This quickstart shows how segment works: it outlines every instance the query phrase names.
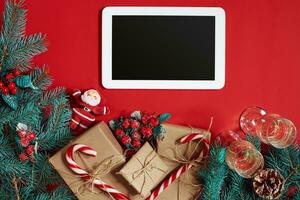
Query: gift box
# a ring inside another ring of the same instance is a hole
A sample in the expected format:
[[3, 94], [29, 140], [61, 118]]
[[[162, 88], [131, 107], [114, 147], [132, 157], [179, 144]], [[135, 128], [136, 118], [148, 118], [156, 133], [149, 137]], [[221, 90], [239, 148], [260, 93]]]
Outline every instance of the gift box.
[[147, 141], [142, 147], [124, 166], [119, 172], [136, 190], [144, 198], [150, 195], [152, 189], [153, 189], [166, 177], [168, 168], [166, 165], [155, 151]]
[[[197, 157], [200, 153], [202, 151], [203, 145], [199, 140], [192, 141], [185, 144], [178, 144], [179, 140], [183, 137], [192, 133], [202, 133], [206, 138], [210, 140], [211, 134], [209, 131], [201, 129], [185, 126], [175, 125], [166, 123], [162, 125], [166, 132], [163, 139], [157, 140], [157, 152], [161, 157], [165, 163], [168, 167], [168, 172], [169, 174], [176, 169], [189, 160], [193, 160], [195, 155]], [[199, 194], [201, 190], [201, 186], [197, 178], [197, 173], [200, 168], [200, 163], [199, 166], [195, 166], [193, 167], [183, 174], [164, 191], [158, 196], [157, 200], [192, 200], [196, 199]]]
[[[50, 158], [50, 162], [73, 192], [79, 200], [110, 200], [113, 198], [107, 194], [80, 177], [71, 171], [66, 162], [65, 154], [66, 155], [67, 148], [74, 144], [83, 144], [93, 148], [98, 153], [96, 157], [87, 156], [81, 153], [75, 153], [74, 159], [80, 167], [91, 173], [97, 173], [98, 178], [115, 188], [132, 199], [137, 199], [139, 195], [137, 193], [126, 181], [122, 176], [116, 173], [121, 169], [125, 162], [125, 159], [123, 150], [113, 135], [106, 123], [102, 122], [89, 129], [83, 134], [72, 141], [65, 147], [63, 148]], [[106, 169], [104, 174], [98, 174], [99, 168]]]

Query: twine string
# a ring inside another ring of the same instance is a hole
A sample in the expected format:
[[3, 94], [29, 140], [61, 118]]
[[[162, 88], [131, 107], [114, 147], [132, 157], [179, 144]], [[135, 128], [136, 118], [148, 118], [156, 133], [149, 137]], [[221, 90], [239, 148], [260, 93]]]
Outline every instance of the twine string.
[[150, 172], [153, 170], [157, 170], [163, 172], [161, 173], [166, 173], [166, 171], [160, 168], [160, 167], [153, 164], [153, 160], [158, 156], [154, 150], [152, 150], [146, 157], [144, 161], [141, 161], [138, 157], [134, 155], [133, 158], [134, 158], [139, 162], [142, 167], [139, 169], [131, 173], [127, 173], [121, 172], [123, 174], [127, 175], [132, 176], [132, 181], [129, 183], [131, 184], [140, 177], [143, 176], [143, 181], [140, 192], [138, 193], [142, 193], [145, 187], [147, 176], [154, 184], [155, 182], [155, 181], [151, 175]]
[[[76, 192], [79, 196], [83, 196], [82, 195], [86, 189], [94, 194], [99, 194], [104, 192], [101, 190], [95, 190], [95, 180], [99, 180], [103, 183], [103, 177], [104, 177], [110, 173], [113, 169], [124, 161], [124, 155], [120, 154], [118, 155], [114, 155], [107, 158], [101, 161], [97, 166], [95, 170], [91, 170], [91, 168], [87, 167], [88, 174], [80, 175], [73, 174], [71, 175], [67, 172], [59, 170], [58, 169], [59, 172], [64, 174], [68, 177], [74, 178], [75, 180], [70, 184], [76, 184], [81, 183], [76, 187]], [[81, 157], [80, 157], [82, 161], [83, 165], [88, 166], [87, 162]], [[109, 193], [107, 193], [112, 200], [116, 199]], [[85, 180], [82, 182], [81, 178]], [[76, 178], [80, 178], [81, 179], [76, 179]]]

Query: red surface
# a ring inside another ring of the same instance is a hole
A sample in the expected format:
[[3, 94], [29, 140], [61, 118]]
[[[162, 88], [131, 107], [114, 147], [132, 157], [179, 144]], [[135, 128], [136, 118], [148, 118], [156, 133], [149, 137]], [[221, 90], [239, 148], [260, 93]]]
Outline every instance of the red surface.
[[[210, 0], [113, 0], [108, 1], [104, 0], [28, 0], [25, 7], [29, 9], [27, 33], [41, 32], [46, 34], [49, 45], [49, 51], [33, 60], [40, 65], [45, 64], [50, 67], [50, 72], [53, 77], [55, 86], [65, 86], [69, 88], [82, 88], [99, 87], [112, 111], [111, 115], [106, 119], [118, 116], [121, 111], [139, 109], [161, 112], [169, 112], [173, 114], [171, 122], [182, 124], [187, 124], [204, 128], [208, 127], [211, 115], [215, 118], [212, 129], [214, 133], [227, 129], [236, 129], [238, 125], [238, 118], [243, 109], [251, 105], [260, 105], [268, 110], [285, 116], [293, 121], [300, 128], [300, 52], [299, 48], [300, 42], [300, 1], [296, 0], [285, 1], [281, 0], [264, 1], [260, 0], [246, 0], [240, 1], [228, 0], [224, 1]], [[128, 6], [219, 6], [224, 8], [226, 12], [226, 83], [224, 89], [215, 91], [195, 90], [107, 90], [102, 87], [100, 79], [101, 43], [100, 38], [101, 33], [100, 22], [102, 8], [109, 5]]]

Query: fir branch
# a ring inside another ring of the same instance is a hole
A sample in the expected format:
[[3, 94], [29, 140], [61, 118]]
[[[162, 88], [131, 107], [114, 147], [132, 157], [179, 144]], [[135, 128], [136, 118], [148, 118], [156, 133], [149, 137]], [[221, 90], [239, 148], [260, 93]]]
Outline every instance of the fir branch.
[[203, 180], [204, 184], [203, 191], [201, 195], [201, 199], [204, 200], [217, 200], [219, 199], [222, 192], [225, 180], [228, 174], [228, 168], [225, 162], [224, 157], [225, 149], [217, 146], [213, 145], [210, 150], [210, 155], [208, 163], [206, 169], [200, 171], [199, 174], [201, 180]]
[[14, 174], [18, 176], [20, 176], [29, 172], [29, 171], [26, 165], [24, 165], [20, 162], [18, 158], [14, 157], [1, 157], [0, 160], [0, 174], [3, 176], [9, 176], [10, 174]]
[[6, 58], [8, 55], [7, 51], [7, 47], [5, 44], [0, 50], [0, 56], [1, 54], [0, 63], [0, 72], [2, 69], [2, 67]]
[[244, 194], [242, 193], [241, 187], [245, 184], [244, 180], [245, 182], [244, 178], [240, 176], [240, 175], [235, 172], [229, 169], [228, 178], [226, 181], [228, 187], [224, 189], [228, 190], [223, 194], [223, 198], [226, 199], [236, 200], [239, 199], [245, 199], [244, 195], [248, 196], [250, 195]]
[[22, 0], [18, 1], [14, 0], [7, 0], [4, 11], [3, 18], [2, 34], [6, 44], [8, 44], [14, 40], [24, 36], [25, 32], [26, 22], [26, 10], [20, 8], [23, 6], [24, 1]]
[[54, 89], [53, 90], [44, 92], [41, 98], [40, 103], [42, 106], [46, 106], [49, 105], [54, 102], [54, 100], [63, 95], [65, 95], [65, 89], [61, 87], [58, 87]]
[[39, 67], [34, 68], [34, 69], [30, 75], [32, 80], [33, 85], [36, 87], [40, 88], [41, 90], [45, 90], [51, 85], [52, 81], [52, 80], [48, 75], [48, 71], [46, 67], [44, 66], [41, 68], [37, 68]]
[[0, 131], [0, 157], [10, 157], [15, 156], [14, 148], [12, 146], [11, 142], [10, 142], [8, 137], [4, 135], [4, 133], [1, 129]]
[[61, 188], [59, 188], [54, 191], [55, 192], [48, 194], [50, 193], [44, 193], [40, 194], [35, 197], [34, 196], [34, 200], [51, 200], [55, 199], [64, 200], [73, 200], [74, 198], [72, 194], [68, 190]]
[[0, 126], [2, 127], [6, 124], [11, 120], [13, 119], [14, 111], [12, 111], [12, 109], [10, 107], [1, 105], [0, 108]]
[[[41, 140], [42, 146], [44, 150], [48, 150], [65, 145], [71, 138], [70, 130], [69, 125], [72, 112], [71, 111], [67, 100], [65, 95], [61, 95], [56, 99], [52, 102], [51, 109], [46, 127], [42, 134], [39, 136]], [[57, 91], [53, 91], [54, 93]]]
[[287, 152], [281, 149], [277, 149], [273, 147], [270, 147], [270, 149], [266, 155], [265, 156], [265, 163], [267, 167], [277, 169], [285, 178], [290, 173], [291, 165], [291, 161], [290, 163], [289, 157]]
[[42, 185], [45, 181], [49, 177], [54, 173], [53, 170], [53, 169], [50, 164], [49, 164], [47, 155], [39, 154], [38, 153], [35, 157], [35, 163], [36, 163], [33, 168], [33, 170], [37, 172], [36, 177], [37, 177], [34, 182], [35, 192], [36, 194], [37, 192], [38, 191], [42, 191], [40, 187], [38, 186]]
[[30, 67], [29, 63], [33, 56], [35, 56], [42, 53], [46, 51], [47, 49], [44, 43], [45, 37], [40, 33], [36, 34], [34, 34], [28, 37], [22, 37], [16, 40], [8, 49], [9, 53], [5, 61], [6, 70], [7, 69], [14, 69], [17, 65], [19, 69], [23, 71], [30, 69]]
[[[41, 199], [73, 199], [74, 197], [67, 187], [57, 189], [52, 193], [46, 191], [46, 184], [56, 182], [62, 183], [63, 182], [52, 168], [48, 162], [47, 156], [49, 152], [66, 144], [72, 136], [70, 131], [69, 124], [71, 113], [68, 100], [66, 95], [64, 89], [60, 88], [45, 92], [45, 91], [51, 84], [51, 79], [48, 75], [46, 68], [35, 68], [31, 71], [27, 72], [30, 76], [32, 84], [39, 89], [19, 89], [15, 97], [18, 101], [18, 106], [16, 110], [12, 110], [7, 104], [1, 101], [0, 112], [0, 199], [20, 199], [24, 200]], [[25, 18], [26, 12], [22, 7], [24, 1], [8, 0], [5, 5], [3, 17], [3, 27], [0, 34], [0, 64], [1, 76], [4, 76], [10, 70], [17, 68], [24, 72], [30, 68], [30, 61], [32, 57], [47, 50], [44, 43], [45, 37], [41, 34], [36, 34], [26, 37], [25, 32], [26, 19]], [[16, 126], [20, 122], [26, 124], [31, 130], [37, 134], [37, 141], [39, 145], [38, 153], [34, 155], [35, 161], [29, 161], [21, 162], [19, 156], [21, 152], [26, 152], [26, 148], [21, 146], [16, 138], [17, 133]], [[50, 104], [51, 109], [50, 113], [44, 112]], [[40, 139], [45, 141], [44, 144]], [[47, 177], [55, 177], [52, 179]]]

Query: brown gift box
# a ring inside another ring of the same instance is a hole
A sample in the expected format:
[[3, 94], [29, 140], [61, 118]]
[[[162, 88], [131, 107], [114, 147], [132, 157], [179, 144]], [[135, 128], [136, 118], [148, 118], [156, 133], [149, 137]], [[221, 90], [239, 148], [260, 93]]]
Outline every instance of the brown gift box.
[[142, 147], [124, 166], [119, 173], [135, 188], [142, 197], [146, 197], [150, 194], [152, 189], [153, 189], [166, 177], [168, 168], [159, 156], [153, 149], [147, 141]]
[[91, 147], [97, 151], [97, 157], [93, 157], [87, 156], [81, 153], [75, 153], [74, 160], [85, 170], [90, 172], [95, 170], [99, 165], [103, 161], [107, 160], [111, 158], [119, 158], [119, 163], [117, 166], [113, 167], [111, 172], [103, 177], [100, 177], [103, 181], [110, 185], [111, 185], [124, 194], [128, 196], [132, 199], [136, 199], [137, 192], [131, 187], [121, 175], [116, 174], [117, 171], [119, 171], [125, 162], [125, 158], [123, 155], [123, 150], [122, 148], [113, 135], [108, 127], [105, 122], [101, 122], [89, 129], [83, 134], [72, 141], [53, 156], [49, 160], [50, 162], [73, 192], [79, 200], [111, 200], [111, 197], [96, 187], [91, 191], [92, 186], [84, 183], [86, 182], [72, 172], [66, 164], [65, 155], [67, 148], [73, 144], [83, 144], [87, 145]]
[[[162, 158], [169, 168], [168, 171], [169, 174], [178, 167], [182, 165], [181, 161], [182, 161], [181, 157], [188, 158], [190, 157], [193, 151], [197, 146], [198, 142], [197, 140], [190, 143], [182, 144], [178, 145], [178, 140], [183, 137], [191, 133], [205, 133], [210, 140], [211, 133], [209, 131], [186, 126], [182, 126], [164, 123], [163, 127], [166, 131], [163, 139], [157, 141], [157, 152]], [[196, 174], [200, 167], [194, 167], [189, 170], [183, 174], [174, 182], [163, 192], [158, 196], [157, 200], [194, 200], [199, 194], [201, 190], [201, 186], [197, 180], [197, 176]], [[193, 153], [197, 155], [201, 151], [202, 145], [200, 145], [196, 152]]]

